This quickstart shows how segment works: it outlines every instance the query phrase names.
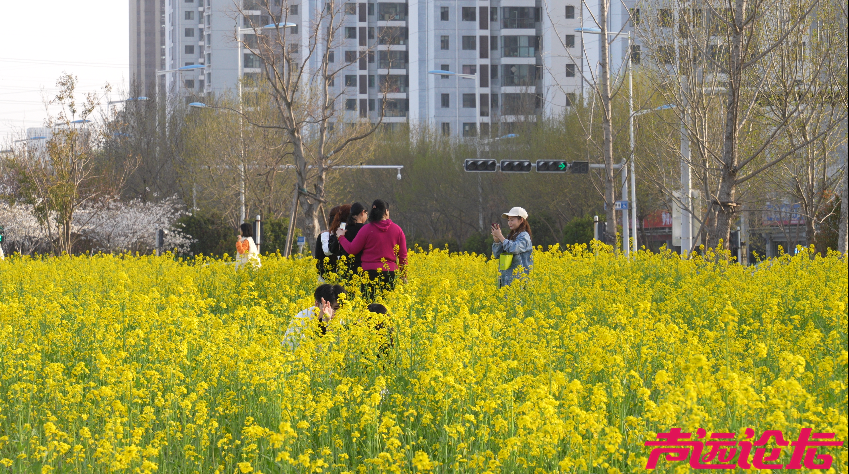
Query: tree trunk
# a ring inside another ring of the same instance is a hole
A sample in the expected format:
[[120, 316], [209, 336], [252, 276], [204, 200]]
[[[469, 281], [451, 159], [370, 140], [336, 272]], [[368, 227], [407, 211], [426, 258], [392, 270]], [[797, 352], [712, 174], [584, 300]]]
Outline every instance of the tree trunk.
[[[849, 210], [849, 201], [847, 201], [847, 175], [849, 175], [849, 160], [846, 159], [849, 157], [849, 144], [844, 143], [842, 148], [843, 162], [843, 174], [840, 199], [840, 209], [838, 246], [837, 250], [846, 255], [849, 250], [847, 247], [847, 231], [849, 231], [849, 221], [847, 221], [847, 210]], [[844, 134], [847, 126], [846, 119], [844, 122]]]
[[609, 67], [609, 45], [607, 31], [608, 0], [601, 0], [600, 5], [599, 25], [601, 30], [600, 78], [600, 83], [602, 106], [603, 148], [604, 167], [604, 200], [607, 205], [606, 216], [606, 232], [602, 239], [605, 243], [616, 246], [616, 237], [617, 231], [616, 213], [614, 209], [615, 199], [614, 190], [613, 147], [611, 120], [610, 78]]
[[709, 202], [711, 210], [708, 214], [712, 220], [705, 245], [709, 248], [716, 248], [722, 239], [724, 248], [728, 248], [731, 224], [736, 215], [736, 196], [738, 165], [738, 142], [739, 138], [738, 123], [744, 60], [743, 54], [744, 48], [743, 20], [746, 13], [746, 0], [736, 0], [733, 15], [730, 55], [728, 74], [727, 107], [724, 128], [724, 139], [722, 153], [722, 171], [716, 201]]

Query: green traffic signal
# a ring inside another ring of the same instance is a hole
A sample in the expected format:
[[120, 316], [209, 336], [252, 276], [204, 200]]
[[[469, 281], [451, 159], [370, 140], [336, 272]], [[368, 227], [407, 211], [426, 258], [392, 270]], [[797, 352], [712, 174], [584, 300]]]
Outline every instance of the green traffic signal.
[[538, 172], [567, 172], [569, 168], [569, 164], [562, 160], [538, 160], [536, 163], [536, 168]]

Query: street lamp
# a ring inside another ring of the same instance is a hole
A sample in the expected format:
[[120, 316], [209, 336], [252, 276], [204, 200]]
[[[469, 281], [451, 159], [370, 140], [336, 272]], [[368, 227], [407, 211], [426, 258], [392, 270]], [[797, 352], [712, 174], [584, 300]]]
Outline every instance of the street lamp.
[[[478, 87], [477, 74], [466, 74], [442, 70], [429, 70], [428, 74], [433, 75], [448, 76], [452, 76], [465, 79], [475, 80], [475, 96], [476, 104], [479, 102], [480, 98]], [[461, 104], [460, 103], [461, 99], [459, 81], [456, 84], [456, 100], [455, 107], [457, 128], [461, 127], [460, 122], [459, 113]], [[475, 113], [476, 119], [476, 134], [479, 134], [480, 123], [479, 118], [479, 110], [476, 109]]]
[[110, 101], [106, 104], [109, 105], [113, 105], [113, 104], [129, 102], [136, 101], [145, 101], [149, 100], [149, 98], [145, 96], [140, 96], [142, 97], [136, 97], [118, 100]]
[[[629, 81], [629, 109], [630, 167], [630, 173], [631, 201], [629, 206], [631, 210], [631, 214], [630, 225], [627, 224], [628, 220], [628, 209], [622, 209], [623, 219], [623, 252], [627, 257], [630, 252], [630, 235], [629, 226], [634, 228], [633, 250], [637, 251], [638, 246], [637, 241], [637, 230], [635, 180], [634, 149], [634, 124], [632, 74], [631, 61], [631, 35], [628, 31], [623, 37], [627, 42], [627, 47], [626, 51], [627, 59], [627, 66]], [[622, 195], [624, 200], [628, 200], [628, 169], [623, 159], [622, 168]], [[595, 28], [575, 28], [576, 32], [602, 35], [601, 29]], [[607, 35], [613, 35], [615, 39], [623, 34], [619, 32], [607, 32]]]

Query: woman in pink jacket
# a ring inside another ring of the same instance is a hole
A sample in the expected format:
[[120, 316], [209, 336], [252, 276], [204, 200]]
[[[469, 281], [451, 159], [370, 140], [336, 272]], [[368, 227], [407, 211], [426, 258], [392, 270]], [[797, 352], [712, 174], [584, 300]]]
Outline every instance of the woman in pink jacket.
[[363, 296], [368, 300], [373, 300], [378, 288], [392, 290], [395, 286], [397, 276], [400, 272], [402, 279], [406, 280], [407, 249], [405, 235], [399, 226], [391, 221], [389, 214], [389, 206], [385, 201], [377, 199], [373, 203], [369, 215], [368, 222], [357, 234], [353, 241], [348, 241], [345, 237], [345, 230], [337, 229], [337, 236], [340, 244], [348, 254], [361, 254], [362, 268], [369, 278], [369, 284], [362, 286]]

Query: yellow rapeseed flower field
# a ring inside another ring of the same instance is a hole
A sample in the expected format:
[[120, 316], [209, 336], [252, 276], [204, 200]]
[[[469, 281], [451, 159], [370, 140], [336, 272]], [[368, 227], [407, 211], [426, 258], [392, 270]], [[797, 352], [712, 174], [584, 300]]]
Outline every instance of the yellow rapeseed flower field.
[[[793, 440], [804, 427], [847, 441], [847, 263], [842, 257], [785, 256], [748, 268], [710, 257], [682, 260], [677, 255], [640, 253], [630, 260], [582, 248], [536, 252], [531, 281], [496, 291], [497, 263], [480, 256], [412, 252], [409, 279], [384, 299], [395, 342], [387, 356], [377, 352], [382, 336], [359, 322], [366, 314], [358, 297], [347, 300], [324, 337], [307, 338], [295, 352], [280, 343], [291, 317], [311, 305], [316, 276], [312, 259], [264, 258], [262, 268], [235, 271], [232, 264], [218, 260], [104, 255], [37, 259], [15, 257], [0, 261], [0, 473], [79, 473], [482, 472], [644, 473], [650, 450], [643, 444], [676, 427], [686, 431], [729, 432], [780, 430]], [[847, 447], [819, 449], [832, 455], [834, 473], [847, 473]], [[661, 461], [656, 472], [688, 472], [687, 462]], [[792, 447], [785, 447], [781, 459], [786, 464]]]

